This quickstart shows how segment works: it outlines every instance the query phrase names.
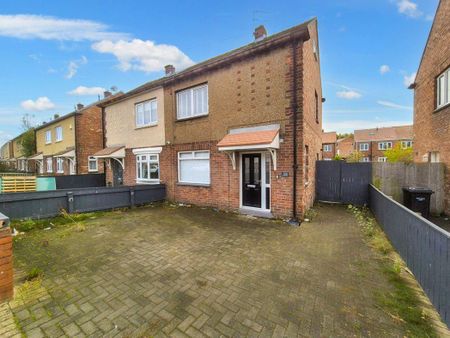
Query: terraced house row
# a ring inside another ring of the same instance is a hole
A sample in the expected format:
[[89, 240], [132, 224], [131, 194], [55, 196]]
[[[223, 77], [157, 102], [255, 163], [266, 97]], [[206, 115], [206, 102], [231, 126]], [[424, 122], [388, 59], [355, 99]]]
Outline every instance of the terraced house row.
[[164, 77], [147, 83], [128, 92], [109, 96], [87, 107], [79, 107], [76, 111], [36, 128], [36, 154], [28, 159], [34, 161], [38, 173], [45, 175], [84, 173], [105, 171], [107, 184], [111, 186], [165, 183], [168, 200], [234, 210], [265, 216], [272, 216], [296, 219], [301, 217], [313, 203], [315, 190], [315, 161], [321, 157], [322, 113], [322, 96], [319, 47], [316, 18], [270, 37], [262, 25], [254, 31], [254, 39], [251, 43], [178, 72], [172, 65], [166, 65]]

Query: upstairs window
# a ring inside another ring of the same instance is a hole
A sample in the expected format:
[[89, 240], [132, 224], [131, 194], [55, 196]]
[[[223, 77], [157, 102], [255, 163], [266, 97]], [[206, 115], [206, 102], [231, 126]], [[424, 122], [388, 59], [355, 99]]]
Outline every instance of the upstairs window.
[[328, 144], [325, 144], [323, 148], [324, 152], [331, 152], [332, 150], [332, 145]]
[[407, 149], [412, 148], [412, 146], [413, 142], [410, 140], [406, 141], [402, 141], [401, 143], [402, 147], [402, 149]]
[[437, 108], [443, 107], [444, 106], [448, 104], [450, 104], [450, 68], [437, 77]]
[[369, 149], [369, 143], [362, 143], [360, 144], [359, 145], [359, 150], [362, 151], [368, 151]]
[[177, 119], [185, 119], [194, 117], [199, 116], [207, 115], [209, 111], [208, 110], [208, 85], [202, 85], [192, 88], [191, 88], [177, 92], [176, 96], [177, 102]]
[[51, 130], [47, 130], [45, 133], [45, 140], [46, 144], [50, 144], [52, 141], [52, 137]]
[[58, 142], [62, 141], [63, 139], [63, 130], [61, 126], [59, 126], [55, 128], [55, 134], [56, 136], [55, 141]]
[[381, 150], [387, 150], [392, 148], [392, 142], [379, 142], [378, 145], [378, 149]]
[[136, 127], [143, 127], [157, 124], [158, 120], [157, 111], [157, 100], [155, 99], [136, 104], [135, 106], [136, 118]]

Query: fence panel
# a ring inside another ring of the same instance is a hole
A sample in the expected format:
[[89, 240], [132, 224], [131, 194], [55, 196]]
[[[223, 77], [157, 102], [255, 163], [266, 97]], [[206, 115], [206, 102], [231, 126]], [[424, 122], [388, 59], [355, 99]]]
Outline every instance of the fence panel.
[[105, 174], [84, 174], [82, 175], [71, 175], [55, 176], [56, 185], [56, 189], [72, 189], [78, 188], [101, 187], [105, 187]]
[[371, 167], [370, 163], [347, 163], [343, 161], [317, 161], [316, 172], [316, 196], [318, 200], [323, 201], [345, 203], [349, 203], [357, 205], [363, 205], [368, 203], [368, 186], [371, 181]]
[[416, 214], [394, 200], [390, 198], [371, 185], [370, 190], [370, 207], [380, 225], [397, 251], [402, 257], [426, 293], [446, 324], [450, 327], [450, 234], [424, 218]]
[[165, 199], [165, 185], [151, 185], [131, 187], [127, 186], [112, 188], [108, 187], [59, 190], [27, 193], [9, 193], [0, 195], [0, 212], [6, 215], [12, 219], [35, 218], [46, 218], [56, 216], [64, 209], [70, 213], [79, 212], [87, 212], [112, 209], [122, 207], [129, 207], [137, 205], [144, 204]]

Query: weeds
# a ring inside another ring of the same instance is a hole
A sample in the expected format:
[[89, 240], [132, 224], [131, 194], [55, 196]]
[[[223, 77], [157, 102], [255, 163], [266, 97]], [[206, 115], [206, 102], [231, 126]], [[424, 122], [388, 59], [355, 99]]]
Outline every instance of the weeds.
[[405, 267], [403, 262], [395, 252], [391, 244], [384, 233], [379, 227], [367, 208], [359, 208], [349, 205], [348, 210], [354, 214], [362, 231], [366, 237], [371, 247], [381, 255], [381, 263], [383, 271], [394, 290], [388, 293], [376, 293], [375, 298], [378, 305], [386, 311], [393, 318], [403, 323], [408, 334], [408, 337], [437, 337], [426, 313], [422, 310], [422, 306], [416, 293], [408, 284], [406, 279], [401, 275]]
[[39, 267], [35, 267], [29, 271], [26, 277], [26, 281], [31, 281], [38, 278], [42, 277], [43, 273], [42, 269], [38, 268]]

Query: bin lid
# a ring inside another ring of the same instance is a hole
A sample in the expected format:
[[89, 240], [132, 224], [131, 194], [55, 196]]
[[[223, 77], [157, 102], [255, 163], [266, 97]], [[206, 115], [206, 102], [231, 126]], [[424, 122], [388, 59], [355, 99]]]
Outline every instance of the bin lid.
[[427, 193], [432, 194], [435, 192], [431, 190], [431, 189], [423, 187], [402, 187], [403, 191], [407, 191], [411, 193]]

